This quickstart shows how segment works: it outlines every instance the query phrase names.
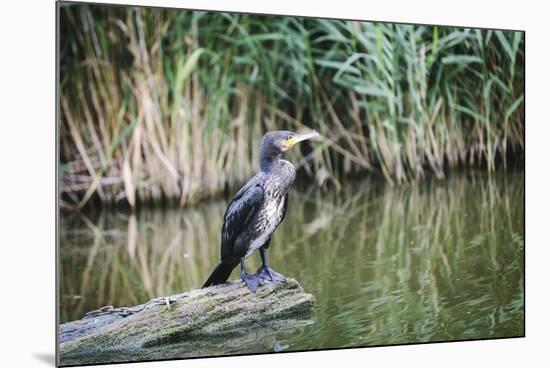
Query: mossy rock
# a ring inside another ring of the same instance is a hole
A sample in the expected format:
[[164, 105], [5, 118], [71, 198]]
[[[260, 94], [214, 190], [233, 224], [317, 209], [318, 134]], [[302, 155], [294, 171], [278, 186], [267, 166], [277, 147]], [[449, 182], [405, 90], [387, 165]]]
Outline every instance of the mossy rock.
[[277, 340], [283, 336], [291, 334], [313, 322], [314, 295], [306, 293], [296, 280], [288, 278], [287, 282], [268, 282], [253, 293], [240, 280], [167, 297], [171, 304], [150, 304], [134, 307], [138, 311], [124, 317], [116, 313], [108, 313], [60, 325], [60, 365], [92, 364], [97, 363], [193, 357], [200, 356], [223, 355], [249, 348], [251, 352], [277, 350], [282, 349]]

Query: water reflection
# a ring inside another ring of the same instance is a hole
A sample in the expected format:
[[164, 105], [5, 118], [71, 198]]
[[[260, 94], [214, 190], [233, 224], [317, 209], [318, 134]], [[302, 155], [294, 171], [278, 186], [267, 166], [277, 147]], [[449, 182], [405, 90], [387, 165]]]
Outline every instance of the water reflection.
[[[393, 189], [364, 180], [346, 183], [341, 192], [322, 193], [314, 188], [293, 191], [286, 220], [275, 234], [270, 249], [271, 263], [278, 272], [297, 279], [305, 289], [316, 296], [315, 323], [278, 343], [293, 350], [524, 335], [523, 204], [523, 172], [490, 178], [480, 175], [455, 177], [443, 182], [427, 182], [414, 186]], [[106, 305], [135, 305], [154, 297], [200, 287], [219, 258], [219, 234], [227, 200], [221, 200], [182, 210], [144, 210], [136, 214], [107, 211], [86, 215], [63, 214], [61, 220], [61, 322], [81, 318], [85, 312]], [[259, 266], [259, 257], [254, 258], [249, 269]], [[232, 346], [231, 353], [248, 353]]]

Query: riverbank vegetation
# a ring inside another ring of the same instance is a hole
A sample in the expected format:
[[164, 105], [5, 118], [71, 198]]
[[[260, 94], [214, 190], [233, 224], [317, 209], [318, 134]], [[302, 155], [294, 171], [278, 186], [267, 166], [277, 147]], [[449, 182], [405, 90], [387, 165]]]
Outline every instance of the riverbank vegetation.
[[524, 154], [524, 38], [522, 32], [334, 20], [65, 3], [60, 8], [60, 158], [59, 172], [62, 209], [79, 209], [92, 202], [114, 205], [169, 202], [183, 206], [244, 182], [257, 170], [258, 147], [264, 131], [274, 129], [317, 129], [323, 138], [289, 154], [291, 160], [321, 185], [338, 185], [346, 175], [367, 173], [382, 177], [391, 185], [415, 181], [432, 174], [440, 179], [457, 167], [480, 167], [490, 172]]

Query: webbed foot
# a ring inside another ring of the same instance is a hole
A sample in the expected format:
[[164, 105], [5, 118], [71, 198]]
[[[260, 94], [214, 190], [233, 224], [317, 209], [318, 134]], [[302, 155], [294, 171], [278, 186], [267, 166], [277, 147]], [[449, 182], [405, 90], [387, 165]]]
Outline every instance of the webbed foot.
[[285, 282], [286, 278], [282, 275], [274, 271], [269, 267], [265, 266], [261, 266], [255, 275], [264, 280]]
[[241, 278], [246, 284], [249, 289], [255, 294], [259, 285], [263, 284], [263, 279], [262, 279], [256, 275], [251, 275], [247, 273], [241, 273]]

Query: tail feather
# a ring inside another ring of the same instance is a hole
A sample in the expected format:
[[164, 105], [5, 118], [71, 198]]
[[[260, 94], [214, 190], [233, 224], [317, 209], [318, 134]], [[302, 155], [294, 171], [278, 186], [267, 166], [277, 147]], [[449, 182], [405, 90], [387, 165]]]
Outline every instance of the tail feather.
[[232, 271], [238, 263], [230, 263], [221, 261], [215, 268], [208, 279], [205, 283], [202, 288], [204, 288], [215, 285], [221, 284], [227, 281]]

